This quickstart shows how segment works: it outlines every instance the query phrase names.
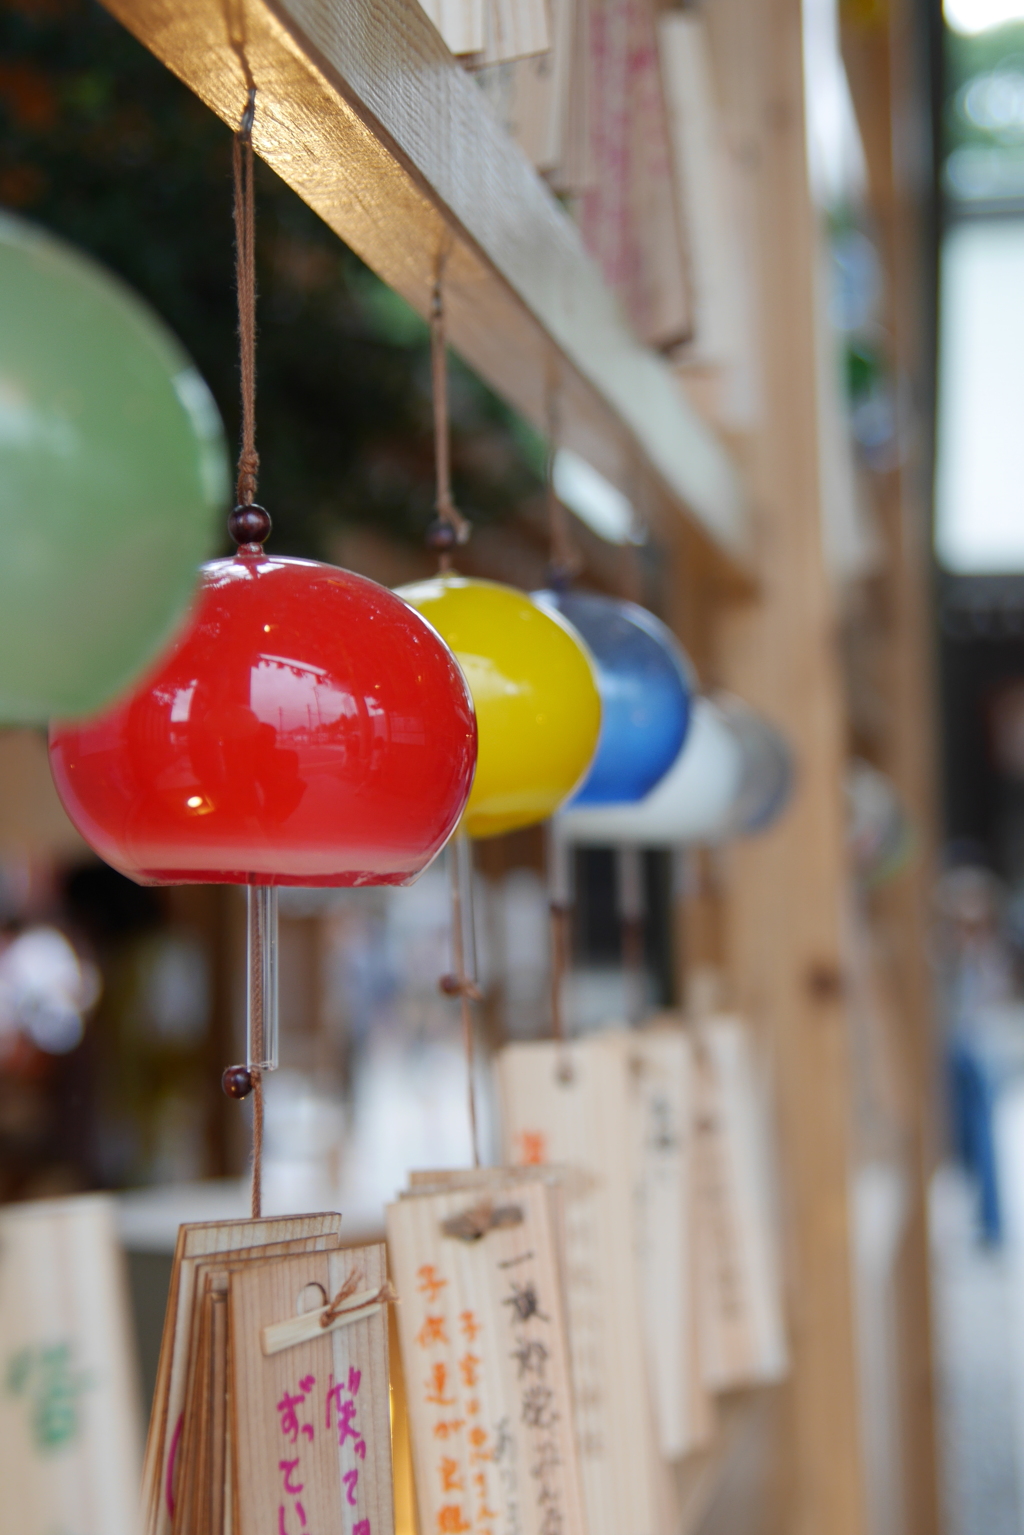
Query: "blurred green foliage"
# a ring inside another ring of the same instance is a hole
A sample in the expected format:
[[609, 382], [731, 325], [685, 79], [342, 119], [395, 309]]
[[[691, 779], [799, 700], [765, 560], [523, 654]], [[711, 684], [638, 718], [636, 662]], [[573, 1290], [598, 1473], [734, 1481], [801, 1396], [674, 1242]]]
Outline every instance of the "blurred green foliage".
[[[230, 131], [93, 0], [6, 0], [0, 12], [0, 202], [65, 237], [113, 268], [154, 305], [192, 355], [219, 403], [231, 442], [237, 439], [237, 349], [234, 293]], [[427, 326], [400, 298], [385, 287], [265, 165], [258, 164], [258, 444], [262, 460], [260, 497], [275, 519], [274, 550], [325, 557], [340, 526], [359, 523], [417, 542], [434, 513]], [[466, 369], [453, 360], [450, 388], [455, 496], [468, 517], [481, 523], [507, 518], [538, 488], [542, 455], [534, 433]]]
[[[945, 107], [943, 118], [945, 149], [950, 150], [965, 144], [1014, 144], [1024, 142], [1024, 119], [1016, 127], [1013, 76], [1020, 75], [1024, 83], [1024, 23], [1012, 23], [971, 36], [961, 34], [948, 27], [945, 31]], [[966, 93], [972, 83], [988, 82], [994, 73], [1002, 77], [1005, 89], [987, 105], [995, 107], [995, 113], [973, 110]]]

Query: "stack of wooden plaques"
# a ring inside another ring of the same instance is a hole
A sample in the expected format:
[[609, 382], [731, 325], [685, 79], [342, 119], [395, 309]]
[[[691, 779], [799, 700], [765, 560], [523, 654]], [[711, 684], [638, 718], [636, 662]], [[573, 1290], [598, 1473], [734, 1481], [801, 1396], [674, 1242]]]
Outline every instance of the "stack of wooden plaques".
[[631, 1528], [667, 1535], [677, 1525], [677, 1483], [670, 1467], [706, 1442], [714, 1426], [711, 1392], [778, 1380], [787, 1364], [767, 1169], [769, 1160], [746, 1031], [733, 1019], [712, 1019], [695, 1032], [670, 1024], [637, 1031], [612, 1029], [566, 1045], [548, 1041], [508, 1046], [496, 1064], [506, 1158], [510, 1163], [561, 1168], [564, 1207], [566, 1306], [584, 1492], [591, 1535]]
[[386, 1303], [389, 1297], [384, 1245], [341, 1249], [339, 1214], [182, 1226], [177, 1243], [144, 1470], [143, 1527], [147, 1535], [251, 1535], [268, 1530], [287, 1535], [330, 1529], [349, 1535], [391, 1535], [393, 1525]]
[[627, 311], [639, 336], [654, 346], [672, 349], [690, 341], [695, 332], [689, 246], [660, 64], [655, 0], [420, 0], [452, 52], [471, 70], [508, 133], [557, 192], [579, 200], [575, 206], [585, 243]]
[[421, 4], [453, 54], [477, 65], [489, 65], [545, 53], [551, 48], [549, 0], [421, 0]]
[[83, 1535], [136, 1535], [141, 1438], [136, 1368], [123, 1263], [118, 1243], [113, 1199], [102, 1194], [9, 1205], [0, 1214], [0, 1530], [3, 1535], [43, 1535], [73, 1530]]
[[467, 61], [475, 71], [478, 83], [511, 137], [558, 192], [576, 194], [590, 182], [590, 0], [547, 0], [549, 45], [546, 52], [499, 61], [484, 57]]
[[531, 1168], [520, 1173], [499, 1170], [414, 1175], [412, 1190], [386, 1211], [391, 1264], [402, 1300], [398, 1319], [421, 1530], [440, 1535], [517, 1530], [524, 1535], [583, 1535], [585, 1525], [562, 1297], [565, 1279], [559, 1244], [561, 1193], [558, 1177]]

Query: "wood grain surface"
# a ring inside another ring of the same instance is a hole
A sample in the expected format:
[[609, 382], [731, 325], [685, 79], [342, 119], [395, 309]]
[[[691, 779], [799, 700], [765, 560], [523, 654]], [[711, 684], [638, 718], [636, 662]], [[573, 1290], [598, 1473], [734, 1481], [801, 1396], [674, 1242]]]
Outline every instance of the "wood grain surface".
[[416, 0], [198, 0], [109, 0], [106, 7], [233, 128], [246, 103], [246, 66], [259, 91], [253, 137], [257, 151], [385, 281], [426, 314], [439, 257], [448, 248], [445, 280], [451, 342], [467, 363], [538, 426], [543, 426], [552, 372], [560, 377], [562, 439], [630, 495], [645, 481], [658, 516], [683, 508], [728, 572], [743, 576], [748, 545], [746, 504], [738, 475], [722, 446], [685, 403], [665, 361], [636, 341], [567, 214], [498, 121], [472, 78], [457, 64]]

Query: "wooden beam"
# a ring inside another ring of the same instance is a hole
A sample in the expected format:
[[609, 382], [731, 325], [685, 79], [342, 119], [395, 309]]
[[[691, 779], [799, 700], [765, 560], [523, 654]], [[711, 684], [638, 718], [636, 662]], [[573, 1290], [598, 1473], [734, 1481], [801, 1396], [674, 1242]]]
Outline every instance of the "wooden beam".
[[451, 343], [470, 366], [538, 427], [544, 427], [551, 380], [559, 380], [561, 439], [634, 498], [654, 490], [656, 502], [683, 510], [717, 556], [724, 573], [742, 578], [749, 539], [743, 491], [727, 453], [684, 401], [665, 362], [636, 341], [567, 214], [495, 117], [472, 78], [458, 66], [415, 0], [131, 0], [105, 0], [107, 8], [229, 125], [237, 126], [246, 98], [246, 66], [258, 88], [254, 143], [259, 154], [380, 276], [423, 314], [427, 314], [439, 259], [446, 250], [445, 289]]

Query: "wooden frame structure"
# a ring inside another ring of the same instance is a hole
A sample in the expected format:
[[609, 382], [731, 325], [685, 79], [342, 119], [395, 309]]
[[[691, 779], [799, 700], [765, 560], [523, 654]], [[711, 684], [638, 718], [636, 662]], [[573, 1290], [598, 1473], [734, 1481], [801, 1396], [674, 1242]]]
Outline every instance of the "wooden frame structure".
[[553, 374], [559, 382], [561, 439], [628, 492], [642, 473], [663, 503], [684, 505], [695, 527], [732, 572], [742, 576], [749, 547], [747, 509], [739, 476], [725, 450], [681, 398], [666, 363], [635, 342], [568, 216], [496, 122], [472, 82], [452, 58], [416, 0], [337, 0], [331, 5], [315, 0], [240, 0], [226, 7], [217, 0], [116, 0], [107, 7], [225, 121], [235, 128], [245, 106], [248, 69], [260, 92], [253, 139], [258, 152], [386, 282], [427, 315], [440, 259], [444, 259], [446, 303], [451, 343], [474, 369], [537, 425], [544, 427]]
[[[442, 258], [453, 347], [530, 420], [543, 427], [553, 374], [559, 383], [562, 440], [633, 495], [639, 482], [672, 555], [671, 609], [707, 680], [733, 688], [782, 724], [796, 750], [800, 788], [793, 810], [768, 837], [734, 854], [719, 892], [686, 897], [679, 913], [689, 957], [718, 967], [733, 1001], [761, 1026], [774, 1065], [781, 1124], [793, 1369], [786, 1386], [730, 1406], [720, 1443], [692, 1472], [685, 1529], [792, 1535], [879, 1535], [871, 1523], [861, 1429], [850, 1211], [853, 1158], [843, 902], [848, 888], [842, 788], [848, 734], [835, 595], [823, 554], [823, 390], [818, 222], [809, 190], [805, 128], [801, 0], [719, 0], [708, 11], [727, 128], [744, 170], [760, 316], [762, 399], [757, 424], [731, 452], [688, 404], [666, 361], [636, 343], [564, 211], [497, 122], [413, 0], [105, 0], [108, 9], [231, 126], [241, 117], [249, 74], [259, 89], [254, 141], [259, 153], [385, 281], [425, 314]], [[912, 1171], [910, 1233], [900, 1272], [906, 1321], [904, 1529], [925, 1535], [937, 1530], [924, 1225], [928, 1077], [927, 996], [919, 962], [907, 960], [901, 977], [902, 1001], [912, 1023], [906, 1127]], [[914, 811], [929, 812], [925, 613], [908, 480], [898, 474], [888, 487], [887, 562], [904, 619], [893, 639], [891, 766]], [[870, 122], [872, 190], [884, 208], [893, 291], [904, 302], [915, 258], [894, 180], [891, 109], [861, 94]], [[897, 2], [872, 36], [847, 39], [852, 59], [871, 70], [899, 58], [905, 14]], [[922, 952], [921, 877], [884, 915], [897, 944]]]

